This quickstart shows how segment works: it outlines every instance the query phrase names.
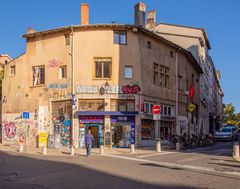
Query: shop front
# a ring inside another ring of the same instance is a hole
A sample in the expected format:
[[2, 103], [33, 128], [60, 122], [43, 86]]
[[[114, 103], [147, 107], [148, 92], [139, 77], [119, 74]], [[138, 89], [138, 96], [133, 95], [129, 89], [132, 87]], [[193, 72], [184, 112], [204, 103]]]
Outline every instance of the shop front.
[[133, 116], [111, 116], [111, 125], [112, 143], [112, 147], [127, 148], [129, 148], [131, 144], [134, 144], [135, 142], [135, 117]]
[[102, 143], [103, 145], [104, 135], [104, 116], [100, 115], [80, 115], [79, 118], [79, 148], [82, 148], [85, 144], [85, 137], [88, 130], [91, 130], [91, 134], [92, 134], [94, 139], [93, 146], [94, 148], [98, 148]]

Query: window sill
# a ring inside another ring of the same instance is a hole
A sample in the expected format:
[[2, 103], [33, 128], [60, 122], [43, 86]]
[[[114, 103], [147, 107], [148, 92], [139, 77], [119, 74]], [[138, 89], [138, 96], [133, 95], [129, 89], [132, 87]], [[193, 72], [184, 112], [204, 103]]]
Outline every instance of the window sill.
[[45, 87], [47, 85], [44, 84], [40, 84], [42, 85], [30, 86], [30, 88], [32, 88]]
[[93, 80], [108, 80], [108, 81], [113, 79], [111, 78], [93, 78]]

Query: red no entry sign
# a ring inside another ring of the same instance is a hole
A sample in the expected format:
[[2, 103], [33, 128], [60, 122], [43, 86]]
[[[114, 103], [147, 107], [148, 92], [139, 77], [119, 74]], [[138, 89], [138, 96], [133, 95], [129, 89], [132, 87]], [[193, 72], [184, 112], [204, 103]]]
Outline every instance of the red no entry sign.
[[154, 115], [157, 115], [161, 113], [161, 107], [158, 105], [154, 105], [152, 111]]

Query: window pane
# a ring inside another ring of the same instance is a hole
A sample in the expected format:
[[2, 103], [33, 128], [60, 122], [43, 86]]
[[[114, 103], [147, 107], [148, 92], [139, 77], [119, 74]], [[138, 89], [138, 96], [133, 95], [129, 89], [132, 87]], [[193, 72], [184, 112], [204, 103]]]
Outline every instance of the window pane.
[[158, 84], [158, 72], [154, 72], [154, 84]]
[[171, 107], [168, 107], [168, 115], [171, 116]]
[[104, 78], [110, 78], [111, 77], [110, 70], [110, 64], [111, 63], [107, 62], [102, 63], [104, 64]]
[[45, 69], [46, 68], [42, 67], [40, 69], [40, 83], [38, 84], [45, 84]]
[[102, 63], [100, 62], [96, 62], [96, 66], [95, 71], [96, 73], [95, 74], [96, 78], [102, 78]]
[[119, 44], [120, 43], [119, 38], [119, 33], [118, 32], [114, 32], [114, 42], [115, 44]]
[[119, 101], [119, 111], [126, 111], [126, 101]]
[[124, 74], [125, 78], [132, 78], [132, 67], [125, 67]]
[[121, 33], [120, 36], [120, 44], [126, 44], [127, 43], [126, 38], [126, 33]]
[[127, 104], [127, 111], [134, 111], [135, 110], [134, 105], [134, 101], [128, 101]]

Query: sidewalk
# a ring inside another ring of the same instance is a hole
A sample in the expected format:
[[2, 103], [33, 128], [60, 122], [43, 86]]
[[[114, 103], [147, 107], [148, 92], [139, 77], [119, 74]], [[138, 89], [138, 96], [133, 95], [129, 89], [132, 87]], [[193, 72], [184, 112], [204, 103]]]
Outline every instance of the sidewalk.
[[[155, 154], [159, 153], [157, 152], [155, 147], [145, 147], [137, 148], [135, 149], [135, 153], [131, 153], [129, 148], [111, 148], [105, 147], [104, 150], [104, 155], [134, 155], [132, 156], [141, 155]], [[71, 149], [66, 147], [61, 147], [63, 148], [57, 149], [47, 148], [47, 155], [52, 156], [69, 156], [71, 153]], [[0, 144], [0, 151], [11, 152], [19, 152], [19, 146], [17, 145], [8, 145]], [[29, 154], [42, 155], [42, 148], [26, 147], [28, 148], [24, 148], [24, 152], [22, 153]], [[85, 156], [86, 154], [86, 149], [75, 149], [75, 155], [80, 155]], [[92, 148], [92, 154], [95, 155], [100, 155], [100, 148]], [[162, 152], [166, 152], [166, 151], [163, 146], [162, 148]], [[168, 152], [171, 150], [167, 151]]]

